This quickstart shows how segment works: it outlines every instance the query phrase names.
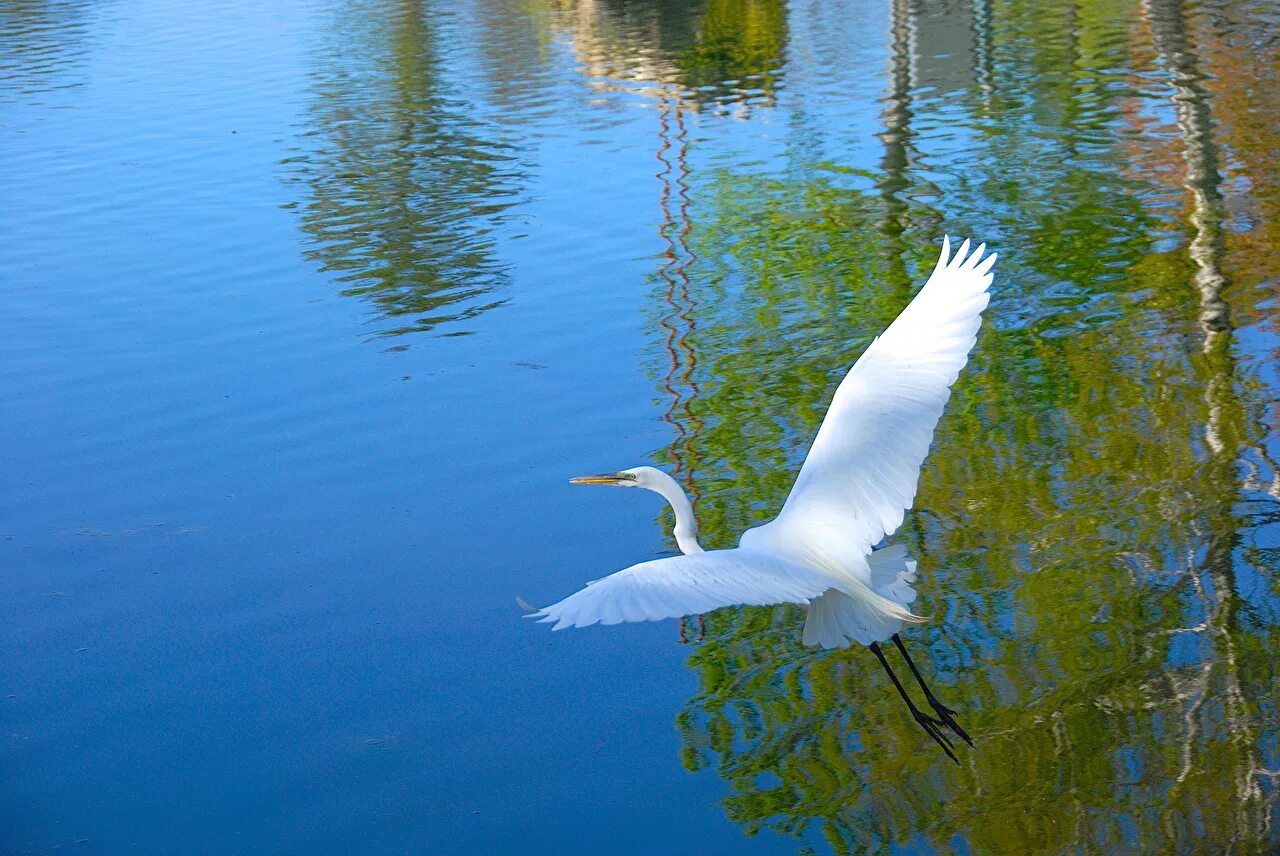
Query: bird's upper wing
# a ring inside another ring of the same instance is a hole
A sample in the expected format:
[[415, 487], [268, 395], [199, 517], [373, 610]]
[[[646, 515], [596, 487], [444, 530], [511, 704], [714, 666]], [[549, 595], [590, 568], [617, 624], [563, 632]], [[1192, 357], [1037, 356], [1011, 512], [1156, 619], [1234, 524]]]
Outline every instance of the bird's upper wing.
[[884, 536], [896, 530], [915, 497], [919, 472], [953, 384], [969, 355], [988, 299], [995, 253], [983, 257], [985, 243], [971, 254], [966, 240], [951, 258], [949, 239], [945, 239], [941, 256], [932, 276], [908, 306], [866, 350], [841, 383], [782, 511], [772, 522], [744, 533], [740, 543], [743, 548], [766, 549], [849, 566], [854, 556], [862, 556]]
[[556, 622], [554, 629], [633, 621], [654, 620], [703, 613], [722, 607], [745, 604], [762, 605], [786, 602], [804, 604], [831, 588], [831, 580], [815, 572], [778, 557], [740, 549], [728, 549], [678, 556], [640, 563], [599, 580], [559, 602], [526, 616]]

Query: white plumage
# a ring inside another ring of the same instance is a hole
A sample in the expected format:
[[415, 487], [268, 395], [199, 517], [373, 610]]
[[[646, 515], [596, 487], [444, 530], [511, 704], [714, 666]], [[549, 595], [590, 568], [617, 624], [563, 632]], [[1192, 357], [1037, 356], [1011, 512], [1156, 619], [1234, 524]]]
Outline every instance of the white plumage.
[[641, 563], [601, 579], [545, 610], [543, 621], [556, 620], [555, 628], [661, 619], [711, 611], [727, 604], [762, 605], [781, 603], [806, 604], [830, 588], [830, 581], [821, 574], [776, 556], [743, 550], [722, 550], [672, 557]]
[[906, 608], [914, 599], [915, 564], [899, 546], [873, 552], [872, 547], [899, 527], [915, 496], [921, 466], [954, 382], [968, 358], [988, 300], [995, 254], [985, 255], [985, 243], [970, 254], [967, 239], [952, 257], [949, 239], [945, 239], [939, 261], [929, 280], [908, 306], [867, 349], [841, 382], [783, 509], [773, 521], [744, 532], [737, 549], [703, 552], [696, 540], [696, 526], [687, 497], [672, 478], [649, 466], [575, 481], [647, 488], [665, 495], [676, 512], [676, 535], [686, 555], [640, 563], [603, 579], [532, 616], [555, 623], [555, 628], [670, 618], [737, 604], [799, 603], [809, 605], [803, 642], [830, 647], [887, 640], [906, 623], [923, 621]]

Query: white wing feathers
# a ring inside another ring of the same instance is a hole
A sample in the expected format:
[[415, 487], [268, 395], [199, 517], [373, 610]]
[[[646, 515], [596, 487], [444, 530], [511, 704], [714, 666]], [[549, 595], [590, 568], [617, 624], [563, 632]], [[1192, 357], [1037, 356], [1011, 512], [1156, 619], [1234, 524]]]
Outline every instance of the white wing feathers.
[[924, 620], [910, 613], [906, 607], [916, 599], [916, 593], [910, 584], [916, 580], [916, 562], [908, 557], [904, 544], [896, 544], [873, 552], [866, 558], [871, 592], [884, 600], [878, 600], [856, 586], [847, 586], [848, 592], [834, 588], [809, 603], [802, 639], [805, 645], [820, 645], [827, 648], [843, 647], [854, 641], [866, 645], [888, 639], [906, 623], [918, 623]]
[[849, 568], [886, 535], [898, 529], [915, 496], [920, 469], [954, 381], [969, 357], [987, 300], [996, 254], [984, 255], [985, 243], [970, 254], [967, 239], [952, 258], [947, 238], [935, 270], [923, 288], [881, 336], [870, 345], [840, 385], [788, 499], [776, 520], [744, 533], [740, 543], [745, 548], [769, 550]]
[[831, 580], [815, 572], [775, 556], [732, 548], [643, 562], [599, 580], [559, 602], [526, 616], [556, 623], [553, 629], [635, 621], [656, 620], [709, 612], [720, 607], [749, 604], [807, 603], [831, 587]]
[[952, 258], [949, 239], [945, 239], [939, 263], [923, 288], [883, 334], [871, 344], [842, 381], [782, 512], [772, 522], [744, 532], [738, 549], [697, 553], [641, 563], [598, 581], [563, 600], [527, 616], [555, 622], [554, 629], [676, 617], [738, 604], [811, 603], [804, 642], [832, 646], [886, 639], [904, 623], [922, 621], [905, 608], [914, 598], [915, 563], [894, 547], [868, 558], [873, 546], [898, 528], [915, 497], [920, 469], [955, 380], [968, 358], [988, 300], [995, 254], [984, 256], [985, 243], [970, 254], [967, 239]]

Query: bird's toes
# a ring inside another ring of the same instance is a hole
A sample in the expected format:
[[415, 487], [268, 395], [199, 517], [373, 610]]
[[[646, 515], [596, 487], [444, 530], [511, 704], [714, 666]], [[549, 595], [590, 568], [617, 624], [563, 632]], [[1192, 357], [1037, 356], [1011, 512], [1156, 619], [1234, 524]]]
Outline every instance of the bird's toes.
[[947, 749], [953, 748], [953, 743], [941, 729], [946, 725], [942, 722], [921, 712], [916, 712], [915, 719], [928, 734]]
[[970, 746], [974, 746], [973, 740], [966, 731], [953, 717], [954, 712], [940, 705], [934, 708], [939, 715], [943, 724]]
[[952, 719], [948, 718], [947, 723], [948, 727], [967, 744], [972, 748], [975, 743], [965, 729]]

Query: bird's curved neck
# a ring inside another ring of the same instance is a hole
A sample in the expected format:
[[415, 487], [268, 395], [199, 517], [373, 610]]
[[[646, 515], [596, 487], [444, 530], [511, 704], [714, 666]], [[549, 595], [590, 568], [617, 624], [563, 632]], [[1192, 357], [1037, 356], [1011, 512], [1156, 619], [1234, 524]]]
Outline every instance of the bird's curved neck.
[[691, 501], [677, 482], [662, 472], [662, 477], [652, 488], [669, 502], [675, 514], [675, 525], [673, 533], [681, 553], [688, 554], [704, 552], [697, 539], [698, 529]]

